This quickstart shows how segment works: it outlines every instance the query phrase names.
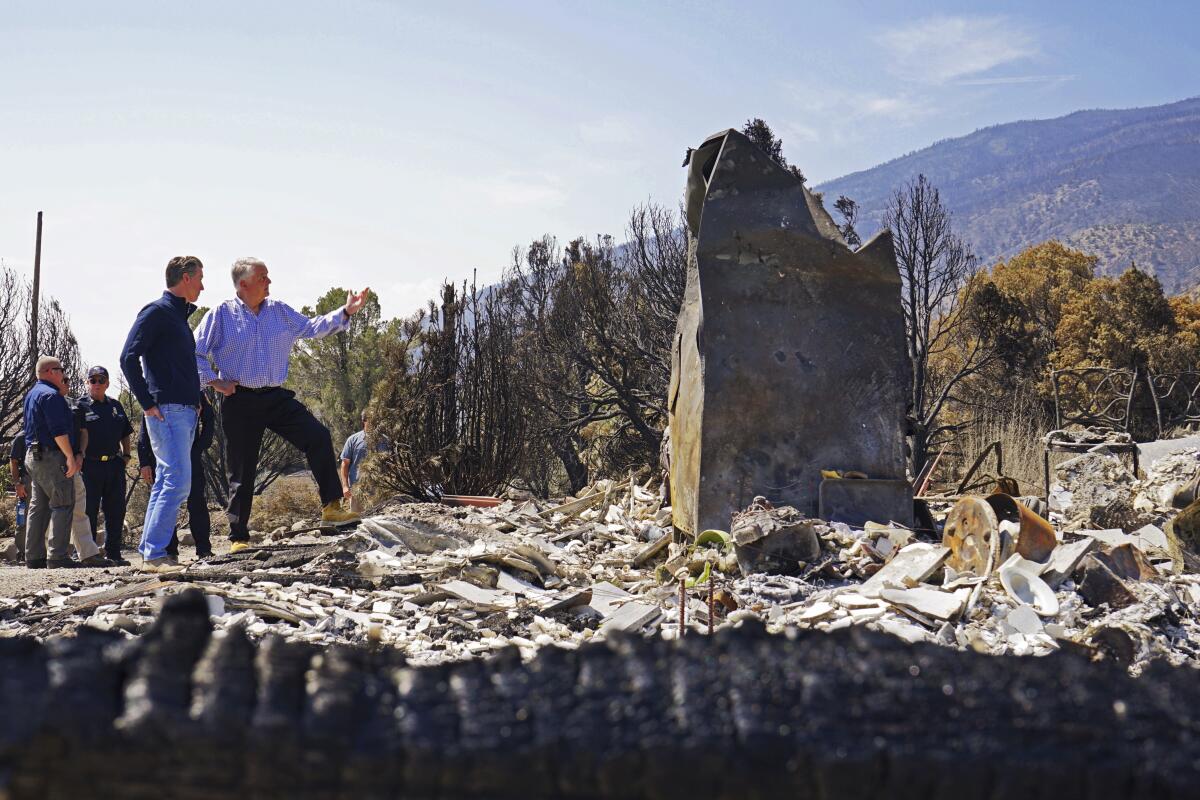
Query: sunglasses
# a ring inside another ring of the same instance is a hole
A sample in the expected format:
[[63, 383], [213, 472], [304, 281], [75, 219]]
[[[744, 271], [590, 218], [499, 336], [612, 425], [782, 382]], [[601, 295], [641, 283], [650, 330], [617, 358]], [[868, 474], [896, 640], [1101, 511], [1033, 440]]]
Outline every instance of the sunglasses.
[[93, 377], [88, 379], [89, 384], [108, 384], [108, 378], [97, 377]]
[[64, 370], [65, 369], [60, 366], [54, 366], [56, 367], [52, 367], [48, 368], [48, 371], [55, 372], [53, 371], [63, 372]]

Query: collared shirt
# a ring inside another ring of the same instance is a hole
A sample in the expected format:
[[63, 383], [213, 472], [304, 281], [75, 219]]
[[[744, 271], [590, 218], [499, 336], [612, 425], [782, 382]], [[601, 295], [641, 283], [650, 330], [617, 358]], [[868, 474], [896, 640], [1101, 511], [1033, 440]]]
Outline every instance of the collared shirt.
[[167, 290], [161, 297], [142, 308], [131, 329], [121, 353], [121, 367], [132, 392], [144, 410], [162, 404], [198, 405], [200, 389], [199, 379], [193, 366], [196, 351], [194, 338], [187, 319], [196, 307]]
[[[365, 431], [360, 430], [347, 438], [340, 457], [350, 462], [348, 466], [348, 476], [350, 485], [353, 486], [358, 480], [358, 470], [368, 454], [368, 448], [367, 435]], [[376, 443], [375, 452], [387, 452], [389, 448], [386, 440], [380, 435]]]
[[365, 431], [360, 430], [347, 438], [341, 453], [341, 458], [349, 461], [348, 478], [351, 486], [357, 483], [359, 466], [367, 455], [367, 445]]
[[24, 421], [26, 444], [31, 447], [38, 443], [44, 448], [58, 451], [54, 441], [57, 436], [68, 435], [73, 450], [78, 449], [78, 438], [75, 432], [72, 412], [65, 397], [60, 394], [58, 387], [46, 380], [40, 378], [26, 395], [24, 403]]
[[322, 316], [310, 318], [296, 311], [286, 304], [265, 298], [257, 315], [238, 297], [214, 307], [205, 315], [197, 329], [195, 358], [200, 380], [206, 384], [216, 379], [231, 380], [242, 386], [257, 388], [282, 385], [287, 378], [290, 354], [294, 343], [301, 338], [318, 338], [347, 329], [349, 321], [341, 308]]
[[15, 435], [11, 443], [9, 458], [17, 462], [18, 476], [23, 479], [26, 473], [26, 470], [24, 462], [27, 451], [24, 429]]
[[98, 401], [93, 400], [89, 394], [78, 398], [77, 405], [83, 416], [83, 426], [88, 432], [87, 453], [88, 457], [112, 456], [118, 454], [121, 440], [134, 432], [129, 420], [120, 403], [106, 396]]

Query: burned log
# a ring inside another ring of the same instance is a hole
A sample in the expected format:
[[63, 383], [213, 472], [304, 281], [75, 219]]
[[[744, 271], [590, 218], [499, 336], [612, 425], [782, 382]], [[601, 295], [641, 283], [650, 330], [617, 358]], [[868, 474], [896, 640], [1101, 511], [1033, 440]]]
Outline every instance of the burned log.
[[255, 648], [238, 629], [214, 640], [201, 594], [192, 592], [170, 598], [151, 632], [130, 642], [88, 631], [43, 645], [29, 639], [0, 639], [0, 792], [10, 798], [324, 798], [347, 797], [482, 798], [906, 797], [1073, 798], [1193, 797], [1200, 774], [1200, 742], [1194, 734], [1200, 689], [1192, 670], [1155, 664], [1138, 680], [1112, 665], [1065, 653], [1042, 658], [995, 657], [918, 644], [856, 628], [824, 634], [769, 635], [754, 625], [676, 641], [623, 637], [573, 650], [546, 648], [528, 665], [511, 650], [492, 660], [411, 669], [393, 649], [318, 648], [272, 639]]
[[856, 252], [849, 249], [820, 202], [796, 176], [778, 165], [743, 135], [732, 130], [708, 138], [690, 157], [686, 198], [689, 249], [687, 283], [675, 337], [668, 402], [671, 434], [671, 484], [675, 526], [693, 535], [707, 528], [728, 529], [732, 513], [748, 506], [756, 494], [814, 517], [818, 514], [823, 469], [863, 473], [870, 481], [854, 486], [854, 505], [879, 521], [912, 522], [912, 494], [905, 475], [906, 394], [910, 381], [898, 271], [889, 233], [881, 233]]

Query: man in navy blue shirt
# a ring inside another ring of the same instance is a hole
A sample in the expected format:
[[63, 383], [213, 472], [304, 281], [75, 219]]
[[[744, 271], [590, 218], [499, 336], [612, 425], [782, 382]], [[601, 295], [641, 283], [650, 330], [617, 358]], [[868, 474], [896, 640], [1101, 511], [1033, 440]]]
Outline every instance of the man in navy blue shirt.
[[86, 489], [86, 512], [93, 538], [98, 534], [98, 514], [103, 510], [105, 521], [104, 545], [108, 559], [122, 565], [130, 563], [122, 558], [121, 550], [126, 503], [126, 464], [131, 460], [131, 438], [133, 429], [121, 403], [108, 397], [109, 373], [104, 366], [93, 366], [88, 372], [88, 393], [78, 399], [78, 406], [87, 435], [82, 476]]
[[121, 365], [130, 389], [144, 410], [144, 420], [158, 468], [148, 502], [139, 550], [143, 557], [142, 570], [148, 572], [172, 572], [181, 569], [167, 551], [179, 509], [188, 496], [191, 483], [190, 449], [195, 436], [199, 410], [200, 384], [195, 362], [196, 354], [195, 339], [187, 321], [203, 288], [203, 264], [194, 256], [180, 256], [170, 259], [165, 271], [167, 289], [160, 298], [147, 305], [139, 312], [122, 350]]
[[24, 399], [24, 423], [27, 449], [25, 464], [32, 479], [30, 508], [28, 515], [25, 546], [26, 566], [32, 569], [73, 566], [67, 550], [69, 544], [74, 503], [74, 476], [79, 472], [82, 459], [77, 458], [72, 413], [65, 398], [66, 385], [60, 360], [50, 356], [41, 356], [36, 365], [37, 380]]

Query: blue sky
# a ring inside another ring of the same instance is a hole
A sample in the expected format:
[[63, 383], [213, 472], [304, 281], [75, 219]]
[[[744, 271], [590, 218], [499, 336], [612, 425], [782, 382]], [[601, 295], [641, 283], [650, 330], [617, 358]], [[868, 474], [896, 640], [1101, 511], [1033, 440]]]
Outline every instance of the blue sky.
[[1192, 4], [1001, 3], [582, 3], [204, 2], [0, 2], [0, 260], [23, 273], [31, 270], [35, 211], [45, 211], [44, 290], [64, 302], [89, 361], [112, 365], [136, 309], [162, 291], [162, 267], [173, 254], [195, 253], [207, 264], [206, 305], [233, 295], [227, 268], [240, 255], [257, 255], [272, 267], [274, 296], [300, 307], [333, 285], [375, 288], [388, 315], [406, 314], [425, 303], [443, 277], [498, 277], [516, 246], [548, 232], [561, 238], [621, 232], [630, 207], [648, 200], [674, 205], [682, 189], [682, 153], [711, 133], [761, 115], [783, 137], [786, 156], [817, 183], [994, 123], [1062, 115], [1078, 109], [1155, 105], [1199, 94], [1200, 59], [1192, 40], [1200, 15]]

